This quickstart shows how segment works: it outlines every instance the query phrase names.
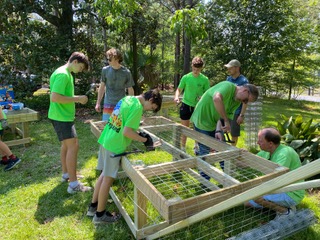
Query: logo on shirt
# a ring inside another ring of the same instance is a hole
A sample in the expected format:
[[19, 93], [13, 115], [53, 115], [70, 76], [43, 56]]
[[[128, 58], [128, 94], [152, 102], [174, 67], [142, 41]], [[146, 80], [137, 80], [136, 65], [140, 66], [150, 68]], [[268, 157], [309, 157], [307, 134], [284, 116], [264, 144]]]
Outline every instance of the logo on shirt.
[[119, 101], [115, 107], [108, 121], [107, 126], [111, 129], [117, 132], [118, 133], [120, 132], [122, 124], [122, 119], [120, 111], [120, 106], [121, 108], [122, 101]]

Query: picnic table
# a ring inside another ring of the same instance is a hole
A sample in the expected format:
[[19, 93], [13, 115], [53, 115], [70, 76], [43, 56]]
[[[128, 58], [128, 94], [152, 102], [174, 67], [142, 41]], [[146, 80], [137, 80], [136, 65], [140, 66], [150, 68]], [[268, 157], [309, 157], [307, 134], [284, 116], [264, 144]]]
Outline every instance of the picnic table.
[[35, 121], [39, 119], [39, 115], [38, 112], [28, 108], [24, 108], [20, 110], [12, 110], [7, 112], [6, 114], [8, 123], [11, 129], [12, 133], [16, 133], [21, 136], [21, 138], [8, 141], [4, 141], [8, 146], [12, 146], [24, 144], [27, 144], [31, 142], [31, 139], [29, 130], [29, 126], [30, 122]]

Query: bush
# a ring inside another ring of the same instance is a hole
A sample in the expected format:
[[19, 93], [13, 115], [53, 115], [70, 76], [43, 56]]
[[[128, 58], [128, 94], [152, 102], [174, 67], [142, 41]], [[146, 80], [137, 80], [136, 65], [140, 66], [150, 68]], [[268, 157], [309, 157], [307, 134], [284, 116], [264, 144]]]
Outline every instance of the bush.
[[29, 97], [24, 99], [23, 102], [26, 108], [27, 107], [37, 111], [42, 111], [47, 110], [49, 109], [50, 101], [50, 95], [48, 94], [41, 94], [41, 95]]
[[286, 145], [290, 146], [299, 154], [301, 162], [305, 161], [306, 162], [315, 160], [320, 158], [320, 154], [318, 150], [320, 142], [320, 123], [312, 124], [313, 119], [307, 120], [309, 121], [304, 121], [303, 116], [299, 115], [295, 118], [291, 117], [289, 118], [281, 114], [281, 118], [285, 121], [279, 122], [277, 127]]

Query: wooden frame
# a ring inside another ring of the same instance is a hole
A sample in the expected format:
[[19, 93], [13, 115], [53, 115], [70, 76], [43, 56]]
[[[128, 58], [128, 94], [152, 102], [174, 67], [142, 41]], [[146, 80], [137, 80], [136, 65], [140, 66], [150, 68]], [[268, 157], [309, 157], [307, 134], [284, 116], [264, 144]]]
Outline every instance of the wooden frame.
[[[134, 184], [134, 219], [132, 220], [114, 191], [112, 189], [110, 194], [121, 213], [126, 221], [134, 236], [138, 239], [144, 238], [152, 235], [156, 236], [156, 232], [161, 232], [163, 228], [169, 229], [176, 223], [189, 218], [217, 205], [234, 196], [240, 195], [251, 189], [288, 172], [287, 168], [283, 167], [245, 151], [241, 150], [171, 121], [162, 117], [155, 117], [145, 120], [145, 124], [141, 124], [141, 129], [151, 135], [152, 138], [159, 138], [157, 135], [163, 131], [167, 131], [171, 132], [173, 141], [168, 142], [163, 139], [160, 148], [164, 151], [170, 153], [176, 161], [158, 164], [145, 167], [136, 167], [124, 156], [121, 162], [123, 171], [125, 172], [118, 174], [123, 177], [129, 177]], [[210, 191], [201, 194], [186, 198], [178, 198], [174, 201], [163, 195], [156, 185], [152, 184], [150, 179], [155, 176], [159, 176], [167, 174], [172, 174], [178, 171], [183, 172], [187, 178], [191, 178], [200, 185], [201, 184], [205, 185]], [[204, 156], [199, 157], [191, 156], [180, 149], [180, 141], [174, 141], [180, 138], [180, 134], [183, 134], [218, 151]], [[164, 219], [162, 223], [150, 226], [146, 226], [147, 222], [147, 217], [145, 214], [148, 200]], [[240, 181], [237, 177], [232, 175], [235, 169], [244, 167], [247, 168], [253, 168], [259, 171], [260, 175], [252, 179], [245, 181]], [[95, 136], [99, 137], [104, 125], [104, 122], [91, 122], [91, 130]], [[220, 184], [219, 186], [203, 178], [198, 172], [200, 169]], [[226, 168], [222, 171], [214, 165], [223, 160]]]

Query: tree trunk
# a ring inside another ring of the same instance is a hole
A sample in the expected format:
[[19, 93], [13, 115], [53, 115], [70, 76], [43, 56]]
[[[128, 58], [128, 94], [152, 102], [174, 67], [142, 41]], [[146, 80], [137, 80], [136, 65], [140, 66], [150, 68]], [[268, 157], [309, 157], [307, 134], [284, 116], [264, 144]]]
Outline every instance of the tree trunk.
[[190, 72], [190, 67], [191, 51], [191, 44], [187, 36], [185, 35], [184, 34], [185, 39], [184, 40], [184, 58], [183, 75], [184, 75]]
[[289, 93], [288, 100], [291, 100], [292, 89], [292, 85], [294, 81], [294, 77], [295, 65], [295, 60], [294, 60], [292, 65], [290, 81], [289, 82]]
[[133, 59], [132, 74], [135, 85], [134, 88], [134, 93], [135, 95], [139, 95], [140, 93], [140, 88], [138, 85], [138, 57], [137, 40], [137, 33], [135, 27], [135, 20], [136, 18], [134, 14], [133, 19], [133, 21], [131, 29], [132, 29], [132, 45]]
[[174, 83], [174, 88], [176, 89], [178, 87], [180, 79], [180, 75], [179, 71], [180, 65], [180, 47], [181, 49], [180, 40], [180, 33], [178, 33], [176, 34], [175, 49], [175, 66]]

